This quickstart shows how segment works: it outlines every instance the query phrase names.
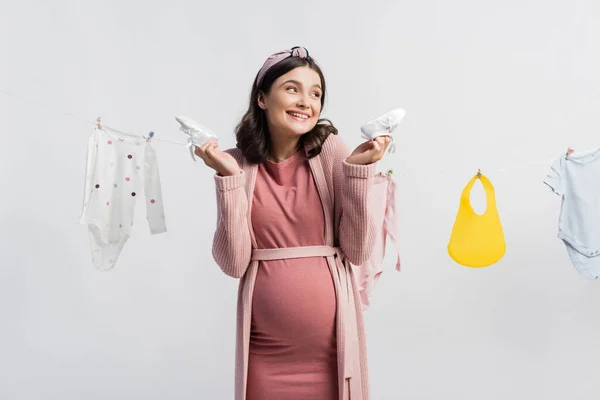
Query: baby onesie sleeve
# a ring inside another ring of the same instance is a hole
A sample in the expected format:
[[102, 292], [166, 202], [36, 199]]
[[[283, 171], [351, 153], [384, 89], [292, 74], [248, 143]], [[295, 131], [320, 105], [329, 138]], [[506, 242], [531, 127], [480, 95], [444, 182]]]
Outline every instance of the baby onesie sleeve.
[[94, 131], [87, 140], [87, 152], [86, 167], [84, 189], [82, 212], [78, 222], [84, 226], [87, 222], [87, 213], [90, 202], [92, 190], [92, 185], [95, 178], [95, 167], [98, 141], [96, 131]]
[[552, 165], [550, 169], [543, 182], [557, 195], [564, 196], [564, 185], [563, 181], [564, 169], [564, 157], [559, 157]]
[[384, 221], [384, 227], [385, 233], [392, 241], [396, 254], [397, 254], [395, 267], [397, 271], [401, 270], [400, 250], [399, 243], [399, 217], [397, 211], [396, 183], [393, 177], [390, 175], [387, 191], [386, 211]]
[[164, 209], [158, 163], [155, 151], [150, 143], [146, 143], [144, 153], [144, 168], [143, 172], [144, 184], [144, 188], [146, 200], [146, 208], [147, 218], [151, 234], [156, 234], [163, 233], [167, 231], [165, 219]]

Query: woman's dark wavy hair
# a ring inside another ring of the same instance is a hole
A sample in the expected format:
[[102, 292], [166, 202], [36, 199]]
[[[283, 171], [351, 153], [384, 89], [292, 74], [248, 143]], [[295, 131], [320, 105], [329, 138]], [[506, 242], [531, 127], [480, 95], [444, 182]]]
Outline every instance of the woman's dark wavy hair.
[[[323, 109], [326, 96], [326, 85], [322, 71], [312, 58], [303, 58], [292, 56], [281, 61], [270, 68], [265, 74], [259, 87], [256, 85], [258, 74], [255, 79], [252, 87], [248, 109], [235, 129], [237, 142], [236, 147], [240, 149], [245, 158], [251, 163], [261, 163], [267, 159], [271, 146], [266, 114], [258, 105], [258, 96], [260, 91], [269, 95], [273, 82], [281, 76], [298, 67], [308, 66], [319, 74], [322, 88], [321, 105], [321, 110]], [[302, 135], [300, 139], [300, 146], [309, 145], [308, 159], [320, 154], [324, 142], [330, 134], [337, 134], [338, 132], [329, 119], [319, 119], [312, 130]]]

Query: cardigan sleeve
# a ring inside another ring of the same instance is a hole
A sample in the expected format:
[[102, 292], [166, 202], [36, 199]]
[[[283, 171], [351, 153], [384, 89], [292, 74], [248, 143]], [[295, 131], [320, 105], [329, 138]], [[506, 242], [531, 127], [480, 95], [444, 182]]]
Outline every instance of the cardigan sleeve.
[[339, 225], [339, 245], [350, 263], [357, 265], [363, 264], [371, 257], [375, 244], [376, 228], [374, 219], [370, 207], [369, 199], [377, 164], [373, 163], [368, 165], [356, 165], [347, 163], [346, 160], [350, 153], [345, 145], [340, 141], [338, 156], [335, 161], [334, 174], [339, 175], [333, 179], [341, 179], [341, 215]]
[[216, 195], [217, 201], [217, 225], [213, 240], [212, 254], [215, 261], [226, 275], [236, 278], [243, 276], [250, 262], [252, 249], [249, 228], [247, 219], [248, 203], [245, 188], [246, 174], [243, 170], [240, 174], [225, 177], [215, 174]]

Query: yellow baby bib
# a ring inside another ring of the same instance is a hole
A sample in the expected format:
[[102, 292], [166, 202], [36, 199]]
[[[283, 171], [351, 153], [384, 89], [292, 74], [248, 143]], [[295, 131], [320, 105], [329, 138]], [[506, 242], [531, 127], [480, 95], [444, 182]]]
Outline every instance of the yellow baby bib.
[[[475, 268], [484, 267], [494, 264], [503, 257], [506, 247], [501, 223], [496, 205], [494, 189], [490, 181], [482, 174], [478, 173], [469, 182], [463, 190], [457, 215], [452, 231], [448, 247], [448, 254], [456, 262], [464, 266]], [[486, 196], [486, 210], [484, 214], [477, 214], [471, 206], [470, 195], [473, 184], [477, 179], [481, 180]]]

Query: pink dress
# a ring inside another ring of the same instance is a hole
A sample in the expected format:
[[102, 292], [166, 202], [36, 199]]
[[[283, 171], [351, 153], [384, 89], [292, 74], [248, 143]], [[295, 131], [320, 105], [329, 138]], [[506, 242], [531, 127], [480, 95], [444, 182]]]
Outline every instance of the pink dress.
[[[333, 400], [338, 398], [337, 377], [336, 327], [336, 295], [332, 278], [325, 257], [314, 257], [282, 260], [260, 261], [253, 293], [247, 388], [246, 400], [266, 400], [275, 399], [298, 400]], [[258, 248], [276, 248], [321, 245], [325, 244], [324, 234], [325, 226], [322, 204], [308, 162], [304, 156], [304, 151], [300, 151], [281, 163], [266, 162], [259, 165], [253, 199], [251, 215]]]

